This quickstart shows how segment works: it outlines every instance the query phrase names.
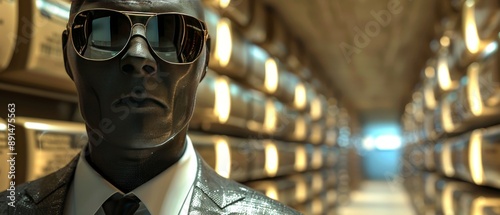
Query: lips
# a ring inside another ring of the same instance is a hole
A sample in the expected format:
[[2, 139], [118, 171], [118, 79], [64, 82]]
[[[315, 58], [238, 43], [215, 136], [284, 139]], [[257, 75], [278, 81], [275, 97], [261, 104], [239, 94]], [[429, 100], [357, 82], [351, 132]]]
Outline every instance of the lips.
[[150, 96], [144, 97], [139, 97], [131, 95], [127, 95], [118, 99], [113, 102], [113, 105], [117, 106], [121, 106], [123, 105], [127, 106], [131, 108], [141, 108], [156, 107], [167, 108], [167, 105], [159, 99]]

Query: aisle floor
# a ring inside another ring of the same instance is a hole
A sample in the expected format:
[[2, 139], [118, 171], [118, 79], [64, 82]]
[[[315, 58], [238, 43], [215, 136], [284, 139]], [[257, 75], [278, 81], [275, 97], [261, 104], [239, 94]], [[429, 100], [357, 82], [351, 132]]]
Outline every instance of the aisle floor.
[[367, 181], [362, 184], [360, 189], [351, 193], [351, 200], [348, 205], [340, 207], [338, 213], [340, 215], [410, 215], [414, 214], [408, 197], [401, 184], [397, 184], [392, 182], [378, 181]]

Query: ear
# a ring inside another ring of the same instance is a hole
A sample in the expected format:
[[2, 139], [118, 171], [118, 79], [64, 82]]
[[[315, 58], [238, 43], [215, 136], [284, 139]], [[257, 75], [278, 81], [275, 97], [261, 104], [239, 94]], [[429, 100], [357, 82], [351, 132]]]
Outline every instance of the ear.
[[201, 78], [200, 81], [201, 82], [204, 78], [207, 72], [210, 58], [211, 43], [211, 39], [209, 35], [206, 41], [206, 52], [205, 63], [205, 67]]
[[73, 80], [73, 75], [71, 70], [69, 66], [69, 63], [67, 57], [67, 44], [69, 35], [68, 30], [64, 30], [62, 33], [62, 48], [63, 52], [64, 64], [66, 71], [66, 72], [71, 79]]

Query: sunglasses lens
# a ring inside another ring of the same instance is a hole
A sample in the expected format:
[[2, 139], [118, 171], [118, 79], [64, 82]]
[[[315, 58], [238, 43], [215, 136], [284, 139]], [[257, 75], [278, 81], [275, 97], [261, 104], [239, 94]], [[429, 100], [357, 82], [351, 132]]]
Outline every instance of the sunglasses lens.
[[123, 14], [117, 12], [102, 10], [93, 10], [91, 11], [85, 11], [76, 15], [72, 29], [72, 38], [76, 51], [81, 55], [87, 58], [97, 60], [109, 59], [117, 55], [125, 46], [128, 40], [130, 34], [131, 28], [129, 19]]
[[195, 61], [201, 53], [204, 42], [204, 25], [196, 18], [184, 15], [176, 14], [160, 14], [162, 15], [155, 16], [150, 19], [147, 25], [147, 38], [151, 46], [159, 57], [166, 61], [174, 63], [189, 63]]

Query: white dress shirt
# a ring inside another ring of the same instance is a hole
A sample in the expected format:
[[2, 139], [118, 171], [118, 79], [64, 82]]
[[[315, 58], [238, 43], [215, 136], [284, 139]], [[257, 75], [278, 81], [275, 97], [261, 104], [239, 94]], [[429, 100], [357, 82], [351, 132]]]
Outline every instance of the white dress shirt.
[[[133, 194], [141, 200], [140, 206], [135, 214], [139, 215], [164, 215], [187, 214], [189, 207], [193, 186], [196, 176], [198, 164], [196, 155], [191, 140], [187, 136], [186, 141], [187, 146], [185, 151], [180, 160], [167, 169], [144, 184], [126, 194]], [[105, 214], [101, 206], [108, 198], [117, 192], [123, 194], [122, 192], [106, 180], [89, 165], [84, 156], [84, 153], [81, 153], [76, 169], [75, 176], [67, 195], [64, 212], [65, 215], [98, 215]]]

